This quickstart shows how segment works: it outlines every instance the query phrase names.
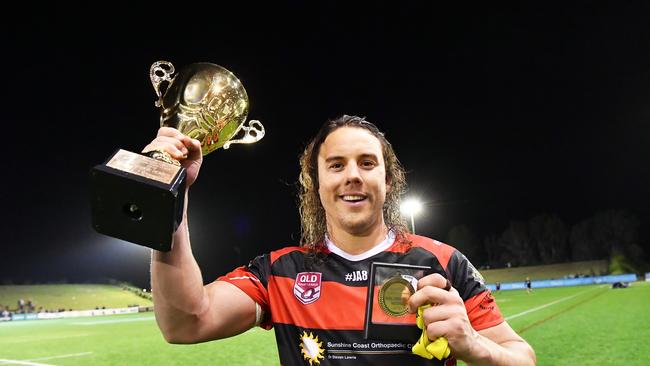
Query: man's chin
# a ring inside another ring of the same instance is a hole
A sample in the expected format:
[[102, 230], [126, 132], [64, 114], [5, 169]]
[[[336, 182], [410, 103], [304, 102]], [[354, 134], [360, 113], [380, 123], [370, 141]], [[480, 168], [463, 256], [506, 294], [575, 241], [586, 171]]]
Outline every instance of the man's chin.
[[346, 232], [352, 235], [360, 236], [364, 236], [370, 234], [373, 230], [374, 227], [372, 221], [366, 218], [367, 219], [347, 220], [342, 223], [342, 226]]

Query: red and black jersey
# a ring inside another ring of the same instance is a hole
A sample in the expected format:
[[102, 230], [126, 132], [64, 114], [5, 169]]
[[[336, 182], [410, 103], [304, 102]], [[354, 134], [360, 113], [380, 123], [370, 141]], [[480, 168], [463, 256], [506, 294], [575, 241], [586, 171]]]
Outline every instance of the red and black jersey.
[[495, 301], [485, 286], [480, 275], [463, 254], [451, 246], [422, 236], [408, 235], [410, 245], [401, 240], [395, 240], [383, 251], [361, 260], [351, 260], [327, 250], [315, 256], [302, 247], [289, 247], [257, 257], [246, 266], [238, 268], [219, 279], [231, 283], [241, 289], [262, 307], [265, 315], [260, 327], [275, 329], [281, 364], [288, 365], [444, 365], [456, 364], [454, 359], [442, 361], [425, 359], [411, 353], [412, 344], [382, 340], [368, 340], [364, 338], [365, 311], [370, 263], [377, 262], [429, 266], [436, 272], [448, 278], [464, 300], [469, 319], [476, 331], [500, 324], [503, 320]]

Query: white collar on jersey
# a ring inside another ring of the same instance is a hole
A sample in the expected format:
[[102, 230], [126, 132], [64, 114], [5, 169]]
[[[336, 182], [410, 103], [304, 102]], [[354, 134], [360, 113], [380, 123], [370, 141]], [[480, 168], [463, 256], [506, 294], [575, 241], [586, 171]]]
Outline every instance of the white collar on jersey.
[[389, 230], [384, 240], [369, 250], [363, 253], [355, 255], [350, 254], [344, 251], [334, 244], [329, 238], [326, 233], [325, 238], [326, 245], [329, 251], [351, 261], [360, 261], [366, 259], [375, 255], [387, 249], [394, 243], [396, 235], [393, 230]]

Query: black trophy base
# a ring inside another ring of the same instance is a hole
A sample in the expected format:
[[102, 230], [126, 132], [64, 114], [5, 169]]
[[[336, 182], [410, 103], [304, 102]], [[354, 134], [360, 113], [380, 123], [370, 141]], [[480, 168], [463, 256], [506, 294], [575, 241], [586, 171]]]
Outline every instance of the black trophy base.
[[132, 153], [124, 150], [118, 150], [103, 164], [91, 168], [91, 188], [92, 226], [99, 233], [164, 252], [171, 250], [173, 234], [182, 220], [184, 201], [185, 169], [139, 154]]

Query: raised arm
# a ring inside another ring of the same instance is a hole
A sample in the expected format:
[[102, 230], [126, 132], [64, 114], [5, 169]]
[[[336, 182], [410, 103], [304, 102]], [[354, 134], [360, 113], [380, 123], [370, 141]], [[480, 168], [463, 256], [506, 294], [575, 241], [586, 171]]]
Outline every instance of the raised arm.
[[173, 128], [162, 127], [154, 140], [143, 149], [144, 153], [159, 150], [165, 151], [173, 158], [180, 161], [187, 173], [183, 219], [173, 238], [173, 249], [167, 252], [152, 251], [151, 276], [155, 316], [164, 337], [169, 343], [193, 343], [222, 338], [238, 334], [252, 327], [256, 319], [256, 304], [251, 298], [235, 286], [225, 282], [214, 282], [204, 287], [201, 271], [192, 253], [187, 218], [188, 192], [198, 175], [202, 161], [201, 147], [199, 141], [189, 138]]

